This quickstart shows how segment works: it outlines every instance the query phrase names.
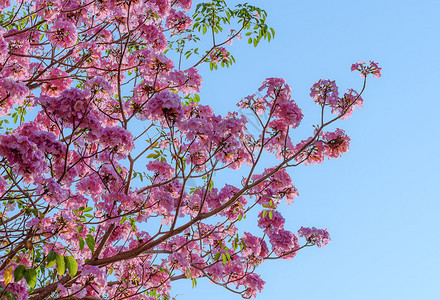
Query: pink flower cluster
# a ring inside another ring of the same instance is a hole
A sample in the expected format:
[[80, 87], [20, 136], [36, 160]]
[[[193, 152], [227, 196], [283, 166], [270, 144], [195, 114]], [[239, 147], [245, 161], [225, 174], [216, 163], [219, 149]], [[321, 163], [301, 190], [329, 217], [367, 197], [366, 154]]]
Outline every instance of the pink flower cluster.
[[42, 172], [46, 171], [47, 165], [43, 152], [39, 149], [37, 145], [29, 141], [27, 137], [14, 134], [0, 135], [0, 155], [7, 159], [14, 172], [23, 177], [28, 184], [36, 180], [38, 180]]
[[325, 80], [321, 80], [320, 80], [312, 86], [310, 95], [314, 101], [318, 104], [323, 105], [328, 105], [335, 106], [338, 101], [338, 95], [339, 97], [338, 88], [336, 85], [335, 81]]
[[216, 64], [228, 61], [229, 59], [229, 54], [230, 54], [225, 48], [221, 47], [216, 47], [210, 54], [210, 58], [212, 62], [212, 63]]
[[[286, 204], [292, 204], [294, 199], [299, 196], [297, 190], [293, 184], [290, 176], [285, 169], [282, 169], [272, 175], [251, 189], [251, 194], [256, 196], [260, 205], [266, 205], [272, 202], [272, 205], [275, 207], [279, 204], [282, 199], [286, 199]], [[253, 182], [258, 181], [272, 172], [275, 168], [270, 168], [265, 170], [262, 174], [252, 176]]]
[[302, 227], [298, 230], [298, 235], [305, 238], [308, 242], [316, 245], [319, 247], [324, 247], [331, 241], [330, 236], [327, 230], [328, 229], [317, 229], [314, 227], [310, 228], [306, 228]]
[[167, 18], [166, 23], [167, 28], [171, 29], [174, 31], [172, 32], [177, 32], [185, 30], [189, 28], [192, 24], [192, 19], [186, 15], [181, 11], [172, 10], [170, 14]]
[[351, 65], [351, 71], [353, 72], [357, 70], [362, 74], [360, 76], [363, 78], [367, 76], [368, 74], [372, 74], [375, 78], [380, 78], [382, 74], [381, 75], [382, 68], [380, 68], [376, 62], [372, 61], [371, 60], [369, 66], [366, 66], [366, 61], [362, 61]]
[[343, 130], [338, 128], [333, 132], [326, 132], [319, 135], [320, 139], [315, 140], [311, 137], [306, 140], [301, 141], [300, 143], [295, 146], [295, 151], [297, 154], [294, 159], [298, 162], [303, 162], [307, 165], [312, 164], [319, 164], [323, 162], [325, 158], [339, 158], [343, 154], [349, 151], [349, 146], [350, 138]]
[[163, 127], [169, 127], [174, 126], [175, 123], [181, 121], [183, 117], [183, 110], [179, 96], [174, 93], [168, 92], [161, 92], [148, 101], [145, 110], [144, 116], [152, 121], [159, 121]]
[[164, 179], [169, 179], [173, 177], [175, 170], [167, 163], [154, 160], [148, 163], [146, 167], [147, 167], [147, 169], [156, 173]]
[[69, 88], [73, 81], [70, 77], [70, 74], [64, 71], [57, 68], [50, 68], [45, 75], [44, 78], [46, 81], [41, 88], [41, 92], [47, 95], [55, 97], [60, 95], [62, 91], [63, 91]]
[[75, 45], [77, 41], [78, 35], [77, 29], [72, 22], [66, 21], [60, 19], [55, 22], [51, 28], [50, 32], [48, 32], [48, 38], [50, 42], [59, 47], [64, 48], [69, 48]]
[[24, 83], [20, 82], [16, 82], [15, 80], [10, 77], [5, 78], [0, 78], [0, 117], [5, 115], [9, 113], [14, 105], [23, 105], [26, 98], [29, 94], [29, 90]]

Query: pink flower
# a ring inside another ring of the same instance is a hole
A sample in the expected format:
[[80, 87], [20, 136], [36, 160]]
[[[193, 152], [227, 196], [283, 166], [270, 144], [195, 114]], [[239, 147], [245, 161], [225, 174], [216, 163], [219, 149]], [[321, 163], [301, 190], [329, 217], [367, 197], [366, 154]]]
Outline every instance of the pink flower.
[[369, 66], [365, 66], [366, 62], [362, 61], [354, 64], [350, 67], [352, 72], [356, 71], [356, 70], [361, 72], [361, 77], [363, 78], [367, 76], [368, 74], [372, 74], [376, 78], [380, 78], [381, 76], [381, 72], [382, 68], [379, 67], [378, 64], [373, 61], [370, 61], [370, 65]]
[[186, 83], [179, 88], [179, 89], [182, 93], [186, 95], [189, 94], [193, 94], [198, 93], [201, 87], [202, 83], [202, 77], [198, 74], [198, 70], [194, 68], [189, 68], [191, 69], [187, 69], [184, 73], [186, 77]]
[[76, 126], [80, 123], [85, 123], [85, 117], [90, 111], [90, 92], [86, 90], [82, 90], [75, 88], [69, 88], [71, 89], [64, 90], [61, 95], [55, 98], [46, 95], [42, 95], [37, 99], [44, 108], [48, 114], [65, 122], [65, 126]]
[[164, 34], [159, 30], [157, 26], [153, 25], [145, 25], [141, 26], [139, 31], [142, 36], [151, 46], [154, 49], [161, 52], [165, 50], [167, 47], [167, 40]]
[[[107, 286], [107, 276], [105, 272], [101, 269], [100, 268], [95, 266], [85, 265], [82, 270], [80, 274], [84, 277], [85, 276], [90, 277], [88, 276], [93, 276], [93, 279], [90, 284], [95, 288], [89, 290], [93, 295], [102, 295], [100, 294], [104, 292], [104, 288]], [[85, 279], [83, 278], [82, 280], [87, 280], [87, 278]]]
[[173, 176], [175, 171], [168, 163], [164, 162], [157, 161], [153, 160], [148, 163], [146, 167], [147, 167], [147, 169], [156, 173], [160, 176], [163, 176], [164, 179], [169, 179]]
[[85, 177], [84, 177], [77, 183], [76, 188], [79, 194], [83, 194], [91, 196], [94, 201], [96, 202], [99, 198], [101, 195], [103, 189], [103, 185], [102, 181], [97, 174], [94, 173], [90, 175]]
[[134, 148], [133, 136], [132, 136], [131, 132], [126, 130], [119, 126], [115, 126], [111, 127], [107, 127], [102, 129], [100, 139], [102, 143], [102, 147], [106, 148], [109, 147], [111, 151], [119, 155], [122, 157], [126, 157]]
[[1, 198], [7, 189], [8, 182], [1, 176], [0, 177], [0, 196]]
[[15, 134], [9, 134], [7, 135], [0, 136], [0, 155], [7, 159], [10, 165], [18, 175], [22, 175], [27, 183], [30, 183], [39, 178], [46, 170], [47, 166], [43, 152], [39, 149], [37, 145], [29, 141], [27, 137], [20, 136]]
[[269, 252], [267, 247], [266, 242], [259, 237], [256, 237], [249, 233], [245, 232], [243, 238], [242, 237], [243, 242], [246, 246], [241, 253], [243, 257], [248, 257], [250, 263], [257, 265], [261, 264], [263, 262], [264, 258], [268, 256]]
[[41, 89], [42, 93], [44, 93], [50, 96], [60, 96], [61, 92], [69, 88], [73, 81], [70, 77], [70, 74], [57, 68], [50, 68], [44, 76], [47, 81], [42, 85]]
[[[289, 204], [293, 203], [293, 201], [298, 195], [297, 189], [293, 186], [292, 180], [290, 176], [284, 168], [275, 173], [252, 189], [251, 192], [259, 197], [258, 202], [261, 205], [267, 205], [272, 200], [272, 206], [276, 207], [279, 203], [281, 199], [286, 198], [286, 203]], [[253, 175], [252, 179], [254, 182], [273, 171], [273, 168], [268, 168], [260, 175]]]
[[325, 247], [331, 240], [328, 232], [327, 229], [317, 229], [314, 227], [310, 228], [306, 228], [302, 227], [298, 230], [298, 235], [305, 238], [308, 242], [316, 245], [319, 247]]
[[369, 68], [371, 73], [371, 75], [372, 73], [375, 78], [380, 78], [382, 74], [381, 73], [382, 68], [379, 67], [377, 62], [376, 64], [374, 61], [370, 61], [370, 66]]
[[29, 93], [29, 90], [23, 82], [17, 82], [10, 77], [5, 78], [0, 78], [0, 117], [8, 114], [14, 105], [22, 106], [24, 102]]
[[172, 11], [166, 20], [166, 27], [173, 30], [173, 34], [174, 33], [188, 29], [192, 24], [192, 22], [191, 18], [186, 15], [181, 11], [177, 11], [173, 10]]
[[3, 36], [6, 31], [5, 29], [1, 28], [0, 29], [0, 64], [3, 64], [7, 58], [8, 56], [8, 41], [7, 43]]
[[315, 164], [319, 164], [323, 162], [325, 157], [325, 147], [322, 141], [318, 141], [312, 142], [312, 137], [302, 141], [295, 146], [294, 151], [296, 153], [298, 153], [295, 158], [297, 163], [302, 163], [302, 162], [306, 165]]
[[225, 48], [221, 47], [216, 47], [212, 52], [211, 50], [210, 57], [211, 60], [214, 64], [227, 62], [229, 59], [229, 53]]
[[59, 184], [52, 178], [47, 178], [40, 182], [37, 189], [39, 193], [43, 195], [44, 200], [54, 206], [55, 206], [61, 203], [69, 198], [69, 190], [64, 188]]
[[153, 121], [159, 121], [163, 127], [168, 126], [172, 126], [176, 123], [180, 122], [183, 117], [183, 111], [180, 100], [179, 96], [174, 93], [168, 92], [162, 92], [149, 100], [145, 108], [147, 118]]
[[354, 90], [353, 89], [349, 89], [344, 95], [342, 98], [339, 98], [337, 105], [332, 108], [332, 113], [340, 115], [343, 113], [345, 114], [340, 118], [342, 119], [346, 119], [351, 116], [355, 108], [362, 108], [362, 105], [364, 101], [362, 97]]
[[335, 106], [338, 100], [338, 88], [336, 85], [335, 81], [325, 80], [320, 79], [317, 83], [316, 83], [312, 86], [310, 95], [314, 101], [318, 104], [322, 105], [326, 105]]
[[176, 3], [177, 1], [177, 6], [181, 8], [185, 11], [187, 11], [191, 8], [192, 4], [192, 0], [177, 0]]
[[246, 290], [244, 294], [243, 293], [243, 297], [247, 299], [256, 297], [256, 294], [257, 290], [260, 294], [261, 293], [264, 287], [265, 283], [260, 277], [260, 275], [253, 273], [246, 276], [243, 283], [246, 288]]
[[63, 48], [67, 48], [71, 47], [76, 44], [78, 34], [77, 29], [73, 23], [66, 21], [60, 19], [56, 21], [47, 33], [49, 41], [59, 47]]
[[58, 0], [37, 0], [35, 6], [35, 10], [37, 11], [37, 15], [38, 15], [44, 19], [49, 21], [52, 20], [60, 13], [62, 6], [61, 2]]
[[303, 118], [303, 115], [301, 110], [294, 101], [289, 99], [282, 98], [276, 101], [276, 108], [274, 113], [274, 117], [275, 117], [282, 121], [283, 124], [287, 127], [295, 128], [299, 126]]
[[275, 254], [281, 257], [281, 259], [289, 259], [293, 258], [296, 254], [296, 250], [300, 247], [296, 236], [290, 232], [285, 230], [280, 230], [276, 232], [274, 231], [269, 233], [268, 235]]
[[348, 152], [350, 139], [348, 135], [347, 136], [343, 130], [338, 128], [335, 132], [327, 132], [323, 134], [322, 139], [324, 143], [325, 151], [325, 155], [330, 158], [338, 158], [344, 153]]
[[[269, 232], [282, 230], [284, 228], [285, 220], [282, 216], [278, 211], [272, 210], [270, 215], [268, 211], [267, 210], [265, 214], [262, 210], [258, 215], [259, 218], [258, 223], [258, 227], [263, 228], [265, 233], [269, 233]], [[270, 217], [272, 214], [272, 218]]]

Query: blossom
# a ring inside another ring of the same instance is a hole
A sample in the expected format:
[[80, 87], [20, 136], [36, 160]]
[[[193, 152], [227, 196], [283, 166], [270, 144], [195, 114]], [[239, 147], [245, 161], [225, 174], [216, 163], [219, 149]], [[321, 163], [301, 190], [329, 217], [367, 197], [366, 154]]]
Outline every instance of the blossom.
[[186, 15], [181, 11], [178, 11], [172, 10], [170, 14], [167, 18], [166, 20], [166, 24], [167, 28], [172, 29], [174, 33], [175, 32], [182, 31], [187, 29], [192, 25], [192, 21], [191, 18]]
[[327, 132], [323, 134], [322, 139], [324, 143], [325, 152], [325, 156], [332, 158], [338, 158], [344, 153], [348, 152], [350, 139], [348, 135], [347, 136], [343, 130], [338, 128], [335, 132]]
[[268, 234], [270, 242], [273, 248], [275, 254], [279, 256], [283, 259], [289, 259], [293, 258], [296, 254], [296, 250], [298, 250], [300, 246], [299, 247], [298, 238], [294, 234], [289, 231], [283, 230], [273, 231]]
[[338, 100], [338, 88], [335, 82], [336, 81], [324, 80], [321, 79], [312, 86], [310, 95], [314, 101], [318, 104], [322, 105], [326, 105], [335, 106]]
[[149, 100], [145, 108], [145, 114], [147, 118], [153, 121], [159, 121], [162, 126], [171, 126], [181, 121], [183, 117], [183, 110], [181, 104], [180, 98], [176, 94], [169, 92], [162, 92]]
[[167, 45], [167, 40], [164, 34], [154, 25], [144, 25], [140, 27], [140, 33], [145, 40], [150, 44], [152, 48], [158, 51], [163, 51], [166, 49]]
[[23, 176], [26, 182], [30, 183], [39, 178], [46, 170], [47, 166], [43, 152], [39, 149], [37, 145], [29, 141], [28, 137], [21, 136], [14, 134], [0, 135], [0, 155], [7, 159], [10, 165], [16, 173]]
[[376, 78], [380, 78], [381, 74], [382, 68], [380, 68], [376, 62], [372, 61], [370, 61], [370, 65], [368, 66], [364, 65], [366, 64], [365, 60], [360, 62], [352, 64], [351, 69], [352, 72], [357, 71], [361, 72], [361, 77], [363, 78], [367, 76], [368, 74], [372, 74]]
[[81, 273], [82, 279], [83, 280], [88, 280], [85, 277], [93, 276], [93, 280], [90, 285], [93, 285], [93, 289], [88, 289], [88, 292], [92, 294], [93, 295], [100, 295], [104, 290], [104, 289], [107, 285], [107, 276], [105, 272], [101, 269], [100, 268], [95, 266], [85, 265], [82, 269]]
[[111, 151], [125, 157], [134, 149], [133, 137], [131, 133], [123, 128], [119, 126], [115, 126], [111, 127], [107, 127], [101, 130], [100, 140], [102, 144], [102, 147], [110, 147]]
[[23, 82], [16, 82], [12, 77], [0, 78], [0, 117], [4, 115], [8, 114], [14, 105], [23, 105], [24, 102], [29, 93], [29, 90]]
[[259, 237], [256, 237], [249, 233], [245, 232], [243, 238], [242, 237], [243, 242], [246, 247], [242, 250], [242, 255], [248, 257], [248, 258], [252, 264], [257, 265], [261, 263], [264, 259], [264, 258], [268, 256], [269, 252], [265, 241]]
[[340, 119], [346, 119], [351, 116], [355, 108], [362, 108], [362, 105], [364, 101], [362, 97], [356, 91], [352, 89], [348, 89], [344, 96], [340, 98], [339, 99], [337, 103], [332, 109], [331, 113], [340, 115], [343, 114]]
[[298, 164], [304, 162], [305, 165], [315, 164], [319, 164], [323, 162], [325, 157], [325, 146], [323, 142], [318, 140], [319, 141], [314, 141], [313, 137], [311, 137], [305, 140], [304, 140], [297, 144], [294, 148], [294, 152], [296, 153], [295, 160]]
[[178, 7], [182, 8], [183, 10], [187, 11], [191, 8], [192, 4], [192, 0], [177, 0], [176, 2]]
[[285, 220], [282, 216], [278, 211], [272, 210], [271, 213], [266, 212], [262, 211], [258, 214], [259, 219], [258, 222], [258, 227], [263, 228], [265, 233], [274, 232], [281, 230], [284, 228]]
[[50, 96], [60, 96], [61, 92], [69, 88], [73, 81], [70, 77], [70, 74], [64, 71], [57, 68], [50, 68], [44, 76], [44, 79], [46, 79], [41, 88], [42, 93], [44, 93]]
[[12, 1], [8, 0], [0, 0], [0, 9], [2, 10], [9, 7], [10, 6], [10, 2]]
[[325, 247], [331, 240], [328, 232], [327, 229], [317, 229], [314, 227], [310, 228], [306, 228], [302, 227], [298, 230], [298, 236], [306, 238], [307, 242], [312, 243], [318, 246], [319, 247]]
[[62, 8], [62, 5], [60, 0], [37, 0], [35, 4], [35, 8], [37, 12], [37, 15], [48, 21], [53, 20], [60, 12]]
[[221, 47], [216, 47], [215, 49], [210, 52], [210, 58], [212, 62], [212, 63], [216, 64], [220, 62], [221, 63], [227, 62], [229, 59], [229, 53], [225, 48]]
[[90, 91], [78, 89], [79, 88], [71, 88], [66, 90], [65, 90], [57, 97], [50, 97], [46, 95], [42, 95], [37, 99], [40, 103], [45, 109], [48, 114], [65, 122], [66, 122], [66, 126], [71, 126], [86, 122], [85, 117], [90, 111]]
[[[263, 205], [277, 206], [282, 198], [286, 198], [286, 203], [289, 204], [293, 203], [294, 198], [298, 197], [298, 192], [293, 184], [290, 175], [283, 169], [276, 172], [260, 183], [255, 188], [251, 189], [252, 194], [258, 195], [258, 204]], [[252, 179], [254, 182], [259, 180], [263, 177], [269, 174], [274, 171], [274, 168], [268, 168], [261, 174], [253, 175]]]
[[72, 47], [76, 43], [78, 35], [77, 29], [73, 23], [66, 21], [60, 19], [55, 22], [48, 33], [47, 33], [49, 41], [59, 47], [63, 48], [67, 48]]
[[0, 197], [6, 192], [8, 183], [1, 175], [0, 178]]
[[169, 179], [173, 176], [175, 171], [170, 165], [165, 162], [156, 161], [154, 160], [155, 161], [151, 161], [146, 165], [147, 169], [156, 173], [160, 176], [163, 176], [164, 179]]
[[256, 294], [257, 290], [260, 294], [261, 293], [264, 287], [265, 283], [260, 277], [260, 275], [253, 273], [248, 275], [242, 280], [238, 282], [246, 287], [246, 289], [243, 295], [243, 298], [247, 299], [256, 297]]

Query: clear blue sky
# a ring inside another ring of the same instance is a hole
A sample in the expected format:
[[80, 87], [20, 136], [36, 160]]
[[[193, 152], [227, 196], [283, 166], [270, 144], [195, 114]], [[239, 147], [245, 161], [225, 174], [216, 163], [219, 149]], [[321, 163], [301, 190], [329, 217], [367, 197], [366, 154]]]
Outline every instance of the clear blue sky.
[[[238, 63], [229, 69], [212, 72], [202, 66], [204, 81], [201, 103], [211, 105], [220, 114], [236, 109], [235, 102], [241, 98], [256, 91], [265, 77], [284, 77], [293, 88], [293, 97], [302, 109], [306, 117], [298, 132], [304, 138], [320, 113], [308, 95], [310, 86], [320, 78], [336, 80], [342, 91], [348, 88], [360, 88], [361, 81], [358, 75], [350, 72], [350, 64], [361, 60], [376, 60], [383, 68], [383, 78], [370, 80], [364, 98], [364, 108], [355, 112], [353, 117], [337, 124], [348, 132], [352, 139], [350, 152], [338, 160], [328, 161], [322, 165], [298, 168], [290, 172], [301, 195], [292, 206], [284, 206], [281, 211], [287, 220], [286, 227], [294, 232], [301, 226], [328, 227], [333, 241], [325, 249], [311, 248], [301, 252], [291, 261], [266, 262], [256, 270], [266, 282], [265, 290], [256, 298], [260, 300], [277, 299], [375, 300], [390, 299], [409, 300], [418, 299], [429, 300], [440, 299], [440, 239], [437, 234], [439, 227], [440, 198], [439, 194], [440, 140], [438, 125], [440, 106], [439, 86], [440, 72], [440, 1], [395, 1], [389, 0], [351, 1], [249, 1], [268, 10], [270, 25], [276, 29], [276, 39], [269, 44], [263, 43], [255, 49], [242, 40], [231, 47]], [[173, 293], [179, 300], [200, 299], [242, 299], [202, 279], [195, 290], [191, 288], [191, 282], [175, 282]]]

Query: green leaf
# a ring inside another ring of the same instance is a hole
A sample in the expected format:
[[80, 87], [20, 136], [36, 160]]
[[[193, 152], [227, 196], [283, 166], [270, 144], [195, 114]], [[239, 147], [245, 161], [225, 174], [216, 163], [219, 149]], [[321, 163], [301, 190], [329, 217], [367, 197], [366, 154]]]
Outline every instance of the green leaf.
[[134, 232], [135, 231], [136, 233], [137, 229], [136, 226], [135, 219], [131, 218], [129, 220], [132, 228]]
[[230, 262], [231, 260], [230, 254], [227, 252], [225, 254], [226, 256], [228, 261]]
[[14, 272], [14, 281], [17, 282], [18, 282], [23, 278], [24, 274], [24, 273], [26, 269], [24, 265], [20, 265], [18, 266], [17, 266]]
[[69, 256], [64, 258], [66, 267], [69, 271], [69, 275], [72, 277], [76, 275], [77, 273], [78, 268], [78, 264], [74, 257]]
[[78, 233], [82, 231], [83, 227], [81, 224], [79, 227], [78, 225], [77, 231]]
[[62, 255], [58, 255], [56, 258], [56, 262], [57, 266], [56, 268], [58, 275], [62, 276], [65, 272], [65, 265], [64, 256]]
[[267, 213], [267, 210], [264, 210], [262, 216], [264, 219]]
[[34, 288], [36, 284], [37, 280], [36, 271], [35, 269], [26, 269], [24, 272], [24, 276], [28, 285], [32, 288]]
[[90, 234], [87, 235], [85, 240], [88, 246], [92, 252], [93, 254], [95, 250], [95, 248], [94, 250], [95, 246], [95, 241], [92, 235]]
[[273, 211], [269, 211], [269, 218], [272, 219], [273, 217]]
[[46, 268], [49, 268], [55, 265], [56, 261], [57, 253], [53, 251], [51, 251], [48, 253], [47, 260]]
[[221, 253], [222, 252], [217, 252], [217, 253], [214, 258], [215, 260], [219, 260]]
[[90, 207], [87, 207], [83, 209], [83, 212], [88, 212], [92, 210], [94, 208]]
[[83, 249], [85, 244], [84, 239], [80, 236], [79, 235], [79, 240], [80, 248], [81, 252]]
[[222, 261], [223, 265], [226, 265], [227, 259], [225, 254], [222, 254]]

